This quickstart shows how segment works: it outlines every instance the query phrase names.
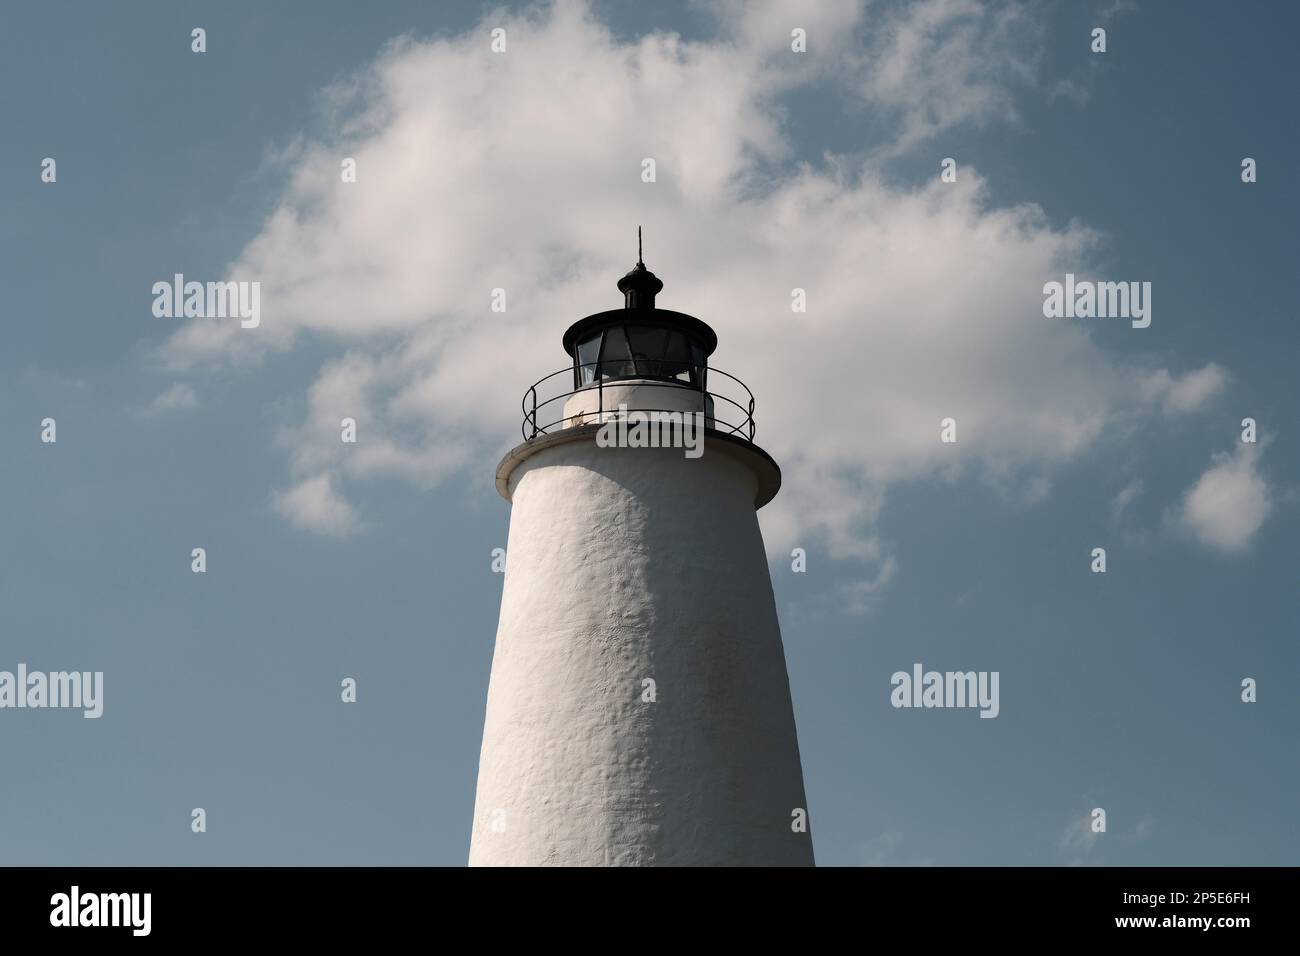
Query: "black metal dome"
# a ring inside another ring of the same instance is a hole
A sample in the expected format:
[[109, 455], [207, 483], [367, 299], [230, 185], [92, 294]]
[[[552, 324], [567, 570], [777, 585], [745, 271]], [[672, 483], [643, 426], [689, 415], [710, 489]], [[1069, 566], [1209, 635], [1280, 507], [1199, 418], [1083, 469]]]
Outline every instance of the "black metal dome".
[[[655, 308], [655, 298], [663, 287], [663, 282], [645, 266], [641, 252], [641, 231], [638, 227], [638, 260], [633, 269], [618, 280], [617, 287], [624, 296], [624, 307], [593, 314], [577, 321], [563, 334], [563, 348], [578, 361], [578, 343], [588, 341], [596, 334], [613, 327], [629, 327], [661, 329], [669, 333], [676, 333], [688, 340], [702, 361], [716, 349], [717, 339], [715, 332], [702, 320], [688, 314]], [[665, 337], [664, 349], [672, 343]]]
[[595, 313], [577, 321], [566, 330], [563, 337], [563, 347], [568, 354], [576, 358], [576, 343], [587, 339], [593, 334], [612, 326], [643, 325], [678, 331], [698, 343], [706, 357], [716, 351], [717, 337], [713, 329], [701, 320], [693, 316], [675, 311], [655, 308], [628, 309], [624, 308]]

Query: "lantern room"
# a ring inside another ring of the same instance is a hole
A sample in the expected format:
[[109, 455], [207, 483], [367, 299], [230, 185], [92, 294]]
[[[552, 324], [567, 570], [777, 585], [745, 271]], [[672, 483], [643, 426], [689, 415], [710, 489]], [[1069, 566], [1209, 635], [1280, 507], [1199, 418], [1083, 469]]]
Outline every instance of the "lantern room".
[[705, 390], [708, 357], [717, 346], [717, 336], [706, 323], [690, 315], [655, 307], [655, 297], [664, 284], [639, 260], [633, 269], [619, 280], [618, 287], [625, 297], [624, 308], [593, 314], [575, 323], [564, 333], [563, 346], [573, 359], [574, 389], [580, 389], [602, 382], [631, 379], [672, 382]]

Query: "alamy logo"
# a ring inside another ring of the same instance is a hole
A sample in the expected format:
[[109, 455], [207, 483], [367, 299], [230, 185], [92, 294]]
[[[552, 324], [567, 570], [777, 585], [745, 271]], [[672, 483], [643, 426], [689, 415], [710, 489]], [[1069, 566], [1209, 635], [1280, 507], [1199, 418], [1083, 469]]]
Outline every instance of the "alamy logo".
[[980, 718], [997, 718], [999, 711], [999, 672], [951, 672], [923, 671], [922, 663], [915, 663], [911, 674], [900, 671], [891, 676], [891, 705], [896, 708], [980, 708]]
[[606, 421], [597, 432], [596, 443], [598, 447], [643, 448], [684, 448], [684, 457], [694, 459], [702, 457], [705, 417], [702, 412], [658, 411], [629, 411], [626, 404], [619, 404], [617, 417]]
[[154, 316], [160, 318], [227, 318], [238, 317], [242, 328], [257, 328], [260, 323], [260, 281], [186, 282], [182, 274], [175, 274], [172, 282], [160, 281], [154, 283], [151, 290], [155, 297], [152, 308]]
[[0, 671], [0, 708], [59, 708], [82, 709], [84, 718], [99, 718], [103, 711], [103, 672], [28, 672], [26, 665], [20, 662], [16, 672]]
[[93, 893], [81, 894], [78, 885], [73, 885], [68, 893], [56, 893], [51, 898], [50, 924], [55, 927], [131, 927], [134, 936], [149, 936], [151, 929], [151, 893]]
[[1151, 323], [1151, 282], [1095, 282], [1088, 280], [1076, 281], [1073, 273], [1067, 273], [1064, 282], [1050, 281], [1043, 286], [1044, 301], [1042, 314], [1049, 318], [1129, 318], [1133, 328], [1147, 328]]

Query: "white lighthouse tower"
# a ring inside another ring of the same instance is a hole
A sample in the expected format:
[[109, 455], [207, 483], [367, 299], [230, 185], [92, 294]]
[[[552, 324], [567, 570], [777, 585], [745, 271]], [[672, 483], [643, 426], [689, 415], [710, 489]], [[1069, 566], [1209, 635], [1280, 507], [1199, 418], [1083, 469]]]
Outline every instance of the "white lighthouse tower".
[[[524, 402], [524, 440], [497, 466], [496, 487], [512, 505], [505, 579], [488, 695], [469, 862], [474, 865], [813, 865], [813, 851], [782, 641], [756, 511], [777, 494], [781, 471], [754, 441], [753, 398], [739, 381], [707, 366], [717, 335], [699, 318], [654, 307], [662, 283], [641, 262], [618, 283], [626, 308], [589, 315], [569, 328], [562, 340], [573, 364], [529, 389]], [[680, 448], [634, 439], [630, 419], [671, 420], [650, 434], [672, 436]], [[611, 447], [610, 436], [625, 433], [629, 440]]]

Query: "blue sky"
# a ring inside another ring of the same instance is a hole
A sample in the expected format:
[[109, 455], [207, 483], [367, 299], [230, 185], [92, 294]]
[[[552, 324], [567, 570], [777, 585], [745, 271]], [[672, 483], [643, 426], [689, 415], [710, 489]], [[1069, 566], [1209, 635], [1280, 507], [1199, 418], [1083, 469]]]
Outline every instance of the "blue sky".
[[[0, 247], [5, 343], [0, 352], [0, 669], [103, 670], [104, 717], [61, 711], [0, 710], [0, 864], [463, 864], [501, 580], [489, 567], [510, 518], [491, 481], [496, 460], [517, 438], [517, 401], [529, 383], [565, 364], [559, 335], [578, 316], [619, 305], [613, 282], [631, 263], [634, 226], [646, 223], [646, 260], [667, 284], [659, 304], [701, 316], [719, 331], [717, 363], [755, 388], [761, 442], [784, 466], [786, 487], [762, 516], [785, 643], [819, 864], [1295, 864], [1297, 853], [1295, 574], [1297, 189], [1291, 40], [1299, 17], [1281, 3], [918, 4], [637, 5], [314, 5], [12, 4], [0, 34]], [[262, 326], [153, 317], [151, 285], [178, 272], [195, 279], [258, 278], [264, 285]], [[1153, 324], [1043, 318], [1041, 284], [1066, 273], [1153, 283]], [[1000, 671], [1000, 716], [891, 708], [889, 675], [918, 661], [931, 669]], [[338, 447], [339, 414], [360, 420], [358, 455]], [[359, 157], [356, 189], [338, 182], [341, 156]], [[958, 446], [938, 444], [938, 419], [958, 418]], [[487, 33], [502, 23], [511, 46], [494, 61]], [[1105, 835], [1079, 829], [1096, 806], [1108, 811]], [[789, 289], [808, 288], [809, 313], [791, 314]], [[640, 182], [641, 157], [658, 158], [660, 182]], [[1238, 441], [1245, 416], [1259, 422], [1259, 446]], [[496, 286], [511, 296], [505, 317], [486, 308]], [[339, 702], [342, 677], [358, 678], [358, 703]], [[795, 26], [808, 29], [808, 54], [788, 51]], [[190, 808], [207, 810], [208, 833], [190, 833]], [[208, 29], [208, 53], [190, 52], [192, 27]], [[939, 182], [942, 158], [958, 160], [958, 183]], [[1089, 52], [1089, 32], [1107, 28], [1107, 53]], [[794, 546], [808, 549], [808, 573], [790, 572]], [[1240, 702], [1242, 678], [1258, 680], [1258, 703]], [[44, 417], [58, 420], [57, 444], [39, 442]], [[190, 549], [202, 546], [210, 570], [191, 574]], [[1107, 548], [1107, 574], [1088, 571], [1096, 546]], [[1240, 182], [1245, 156], [1258, 160], [1259, 182]], [[57, 183], [40, 182], [42, 158], [57, 159]]]

